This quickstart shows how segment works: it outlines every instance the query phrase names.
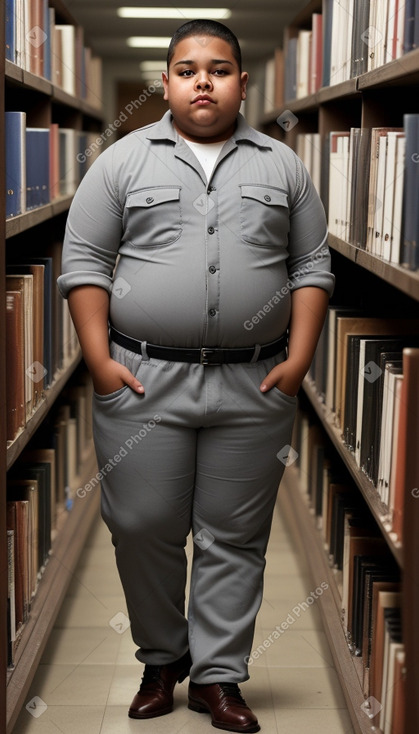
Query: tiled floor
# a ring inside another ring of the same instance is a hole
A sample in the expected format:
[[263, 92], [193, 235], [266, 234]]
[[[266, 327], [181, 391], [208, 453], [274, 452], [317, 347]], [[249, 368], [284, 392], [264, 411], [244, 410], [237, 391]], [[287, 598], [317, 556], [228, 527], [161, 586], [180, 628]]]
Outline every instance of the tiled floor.
[[[126, 712], [141, 679], [142, 667], [133, 656], [135, 648], [126, 625], [126, 609], [116, 568], [109, 533], [99, 519], [84, 551], [27, 698], [28, 708], [23, 707], [13, 734], [188, 734], [215, 732], [208, 715], [192, 712], [187, 707], [187, 681], [175, 688], [175, 709], [170, 715], [142, 721], [130, 720]], [[264, 600], [258, 617], [249, 680], [241, 686], [243, 694], [257, 715], [264, 734], [300, 734], [305, 731], [315, 734], [354, 734], [327, 644], [316, 602], [309, 607], [303, 604], [312, 590], [310, 580], [277, 510], [275, 516], [267, 560]], [[289, 627], [278, 637], [272, 631], [288, 619]]]

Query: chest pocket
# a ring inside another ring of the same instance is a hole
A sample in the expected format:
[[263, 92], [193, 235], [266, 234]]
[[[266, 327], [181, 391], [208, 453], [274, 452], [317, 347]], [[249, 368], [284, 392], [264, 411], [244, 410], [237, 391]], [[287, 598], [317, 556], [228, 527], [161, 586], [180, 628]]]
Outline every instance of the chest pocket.
[[168, 245], [176, 241], [182, 233], [181, 205], [180, 198], [180, 187], [176, 186], [168, 187], [154, 187], [135, 191], [128, 194], [126, 200], [124, 213], [125, 241], [129, 242], [135, 247], [152, 247]]
[[289, 220], [288, 198], [286, 192], [277, 188], [260, 184], [241, 184], [241, 207], [240, 211], [241, 229], [241, 236], [244, 242], [261, 246], [288, 246]]

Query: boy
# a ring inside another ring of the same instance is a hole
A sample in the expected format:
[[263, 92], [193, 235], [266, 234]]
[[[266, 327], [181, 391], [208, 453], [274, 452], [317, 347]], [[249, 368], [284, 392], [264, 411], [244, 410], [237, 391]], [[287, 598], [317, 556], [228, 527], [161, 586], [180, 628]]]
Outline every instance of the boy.
[[[157, 123], [135, 131], [104, 151], [83, 179], [69, 212], [59, 286], [69, 305], [94, 386], [94, 435], [99, 468], [119, 453], [121, 458], [102, 481], [102, 514], [111, 532], [139, 661], [146, 663], [143, 678], [128, 715], [139, 720], [171, 712], [175, 684], [189, 675], [189, 708], [210, 713], [213, 726], [232, 732], [259, 732], [258, 720], [242, 698], [237, 684], [248, 679], [247, 663], [252, 644], [255, 619], [262, 597], [264, 560], [274, 506], [296, 411], [296, 394], [312, 359], [333, 287], [323, 208], [304, 168], [291, 149], [249, 127], [238, 111], [246, 95], [247, 73], [241, 71], [240, 47], [235, 36], [221, 23], [199, 20], [182, 24], [171, 41], [163, 83], [170, 110]], [[184, 614], [186, 569], [185, 542], [191, 529], [195, 540], [188, 617]]]

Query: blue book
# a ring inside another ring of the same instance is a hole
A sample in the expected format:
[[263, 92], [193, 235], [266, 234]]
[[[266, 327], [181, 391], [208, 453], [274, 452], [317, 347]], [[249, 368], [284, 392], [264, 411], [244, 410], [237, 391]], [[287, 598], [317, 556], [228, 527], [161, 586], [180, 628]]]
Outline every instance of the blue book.
[[417, 6], [416, 0], [406, 0], [405, 5], [405, 12], [404, 35], [403, 49], [404, 53], [408, 53], [410, 51], [414, 48], [415, 24], [415, 3]]
[[403, 225], [400, 261], [402, 265], [412, 270], [417, 270], [419, 266], [418, 241], [419, 233], [419, 209], [417, 199], [419, 187], [419, 114], [407, 114], [402, 117], [406, 138], [405, 161], [403, 196]]
[[26, 206], [28, 210], [33, 209], [46, 204], [50, 201], [49, 176], [49, 129], [45, 128], [27, 128], [26, 131]]
[[25, 212], [26, 208], [26, 175], [25, 152], [26, 113], [18, 111], [5, 111], [6, 183], [6, 217], [16, 216]]
[[6, 0], [5, 15], [5, 58], [15, 63], [15, 54], [16, 48], [15, 43], [16, 25], [15, 4], [15, 0]]

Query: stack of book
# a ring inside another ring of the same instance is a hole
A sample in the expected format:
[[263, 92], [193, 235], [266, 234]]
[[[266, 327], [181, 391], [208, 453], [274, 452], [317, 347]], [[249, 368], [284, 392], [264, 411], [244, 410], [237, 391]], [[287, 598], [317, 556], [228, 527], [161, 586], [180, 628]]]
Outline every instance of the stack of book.
[[371, 705], [371, 711], [367, 711], [373, 724], [383, 731], [403, 731], [404, 699], [404, 651], [401, 635], [401, 589], [400, 570], [357, 488], [345, 470], [333, 463], [325, 435], [309, 411], [304, 408], [297, 413], [292, 444], [299, 457], [295, 464], [301, 490], [312, 509], [341, 600], [341, 621], [349, 649], [358, 662], [356, 666], [365, 698]]
[[375, 488], [388, 514], [388, 526], [400, 541], [402, 540], [403, 514], [406, 488], [402, 479], [404, 461], [416, 462], [414, 452], [407, 453], [405, 424], [407, 407], [418, 403], [418, 388], [413, 379], [406, 379], [406, 368], [416, 365], [419, 359], [419, 320], [413, 319], [369, 316], [353, 309], [332, 305], [329, 309], [324, 328], [308, 375], [340, 434], [344, 443], [359, 467]]
[[33, 601], [51, 554], [51, 547], [57, 531], [58, 518], [72, 509], [78, 476], [85, 458], [84, 453], [91, 437], [90, 405], [91, 401], [91, 381], [84, 375], [73, 388], [68, 388], [62, 400], [43, 425], [39, 436], [31, 443], [8, 473], [7, 488], [7, 517], [9, 584], [8, 608], [9, 612], [9, 640], [8, 663], [12, 666], [24, 627], [29, 618]]
[[56, 123], [51, 123], [48, 128], [29, 127], [26, 123], [26, 113], [22, 111], [5, 111], [6, 164], [6, 218], [16, 216], [54, 201], [58, 196], [72, 196], [86, 171], [100, 152], [100, 145], [94, 144], [98, 134], [60, 127]]
[[328, 171], [327, 180], [322, 180], [322, 191], [326, 198], [330, 233], [387, 261], [414, 270], [419, 269], [419, 221], [417, 217], [416, 193], [419, 185], [419, 114], [405, 114], [403, 118], [403, 128], [376, 127], [371, 129], [363, 128], [352, 128], [348, 131], [333, 131], [328, 134], [323, 153], [323, 170]]
[[23, 260], [7, 266], [6, 283], [6, 370], [7, 392], [7, 440], [12, 442], [24, 428], [39, 404], [45, 397], [45, 389], [51, 385], [58, 370], [62, 368], [78, 352], [78, 342], [75, 330], [71, 320], [67, 303], [60, 296], [56, 287], [56, 280], [60, 272], [62, 244], [58, 243], [51, 247], [49, 256], [34, 258], [27, 257]]
[[94, 107], [101, 107], [101, 60], [93, 55], [90, 49], [84, 46], [83, 28], [69, 24], [56, 24], [55, 9], [49, 6], [49, 0], [6, 0], [6, 27], [5, 31], [6, 45], [6, 58], [24, 69], [47, 79], [70, 94], [85, 100]]

